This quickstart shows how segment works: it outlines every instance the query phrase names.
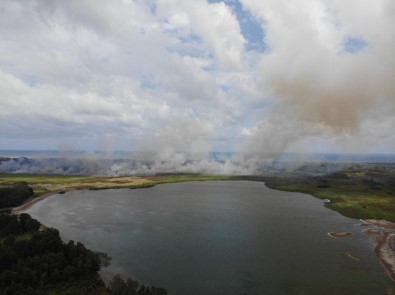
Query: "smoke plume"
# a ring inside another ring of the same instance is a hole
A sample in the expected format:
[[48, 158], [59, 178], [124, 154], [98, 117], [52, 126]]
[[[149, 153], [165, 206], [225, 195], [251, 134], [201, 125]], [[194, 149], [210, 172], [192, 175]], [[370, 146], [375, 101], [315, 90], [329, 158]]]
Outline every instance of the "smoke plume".
[[[274, 103], [266, 113], [264, 119], [256, 125], [251, 138], [244, 148], [248, 152], [259, 152], [280, 153], [296, 141], [311, 136], [353, 137], [355, 141], [367, 133], [368, 128], [375, 128], [385, 117], [386, 121], [393, 119], [395, 96], [395, 55], [391, 50], [395, 45], [395, 6], [393, 1], [380, 1], [361, 4], [357, 1], [317, 1], [307, 0], [296, 3], [280, 3], [276, 1], [265, 1], [243, 0], [243, 4], [251, 10], [265, 25], [266, 33], [265, 40], [269, 49], [268, 53], [262, 57], [257, 73], [260, 78], [261, 92]], [[379, 110], [382, 104], [387, 106], [387, 111]], [[368, 121], [372, 126], [367, 126]]]

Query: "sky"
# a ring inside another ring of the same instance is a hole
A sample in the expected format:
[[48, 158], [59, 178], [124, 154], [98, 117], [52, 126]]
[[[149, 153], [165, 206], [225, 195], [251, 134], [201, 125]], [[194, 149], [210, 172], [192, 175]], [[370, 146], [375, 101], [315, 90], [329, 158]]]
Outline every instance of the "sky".
[[225, 1], [187, 0], [122, 0], [104, 1], [82, 0], [0, 0], [0, 149], [121, 150], [154, 153], [164, 160], [180, 151], [192, 158], [202, 158], [211, 151], [274, 155], [286, 152], [301, 152], [395, 153], [395, 0], [305, 0], [289, 1], [267, 0], [229, 0]]

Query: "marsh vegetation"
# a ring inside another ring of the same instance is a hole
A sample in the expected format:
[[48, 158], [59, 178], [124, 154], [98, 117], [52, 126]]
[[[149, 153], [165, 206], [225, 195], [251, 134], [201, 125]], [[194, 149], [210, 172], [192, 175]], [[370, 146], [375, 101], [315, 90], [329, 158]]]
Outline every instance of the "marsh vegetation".
[[307, 193], [321, 199], [326, 199], [330, 201], [324, 204], [329, 208], [339, 212], [348, 217], [360, 219], [365, 219], [369, 218], [378, 219], [385, 219], [389, 221], [395, 222], [395, 164], [354, 164], [344, 168], [340, 171], [326, 175], [310, 176], [294, 174], [287, 177], [274, 177], [267, 180], [267, 185], [272, 188], [281, 190]]

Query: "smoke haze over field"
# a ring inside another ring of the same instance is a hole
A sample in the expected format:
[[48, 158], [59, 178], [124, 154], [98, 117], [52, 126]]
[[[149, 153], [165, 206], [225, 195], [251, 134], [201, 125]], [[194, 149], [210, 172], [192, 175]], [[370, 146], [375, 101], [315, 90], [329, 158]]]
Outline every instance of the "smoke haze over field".
[[[252, 0], [188, 0], [110, 1], [99, 4], [92, 0], [73, 1], [3, 0], [0, 4], [0, 149], [22, 149], [103, 150], [109, 158], [114, 150], [134, 151], [134, 164], [112, 163], [110, 170], [119, 171], [161, 171], [239, 173], [254, 171], [286, 152], [336, 152], [395, 153], [395, 2], [391, 0], [302, 0], [298, 1]], [[235, 156], [221, 162], [214, 161], [208, 156], [212, 151], [237, 152]], [[87, 159], [84, 170], [98, 169], [96, 159]], [[150, 161], [155, 166], [145, 167], [143, 161]]]
[[241, 157], [237, 154], [227, 153], [209, 153], [206, 158], [198, 160], [189, 160], [185, 154], [178, 152], [164, 160], [153, 157], [144, 161], [141, 156], [134, 153], [114, 152], [112, 157], [108, 158], [107, 154], [102, 152], [88, 153], [81, 151], [69, 151], [67, 155], [63, 152], [55, 151], [2, 151], [1, 154], [6, 157], [0, 157], [0, 173], [28, 173], [70, 175], [95, 175], [106, 176], [153, 175], [171, 173], [199, 173], [221, 175], [270, 175], [277, 173], [297, 172], [302, 174], [319, 175], [336, 172], [350, 165], [354, 167], [359, 164], [365, 164], [374, 166], [378, 163], [384, 164], [395, 163], [395, 155], [381, 154], [302, 154], [286, 153], [280, 156], [274, 161], [267, 160], [271, 154], [265, 158], [252, 155], [248, 157]]
[[[114, 176], [137, 175], [151, 175], [167, 173], [201, 173], [223, 175], [228, 175], [255, 174], [259, 172], [255, 163], [246, 162], [240, 163], [231, 158], [221, 159], [214, 158], [197, 160], [188, 160], [183, 153], [177, 153], [164, 160], [157, 159], [149, 160], [117, 159], [91, 158], [86, 157], [82, 158], [15, 158], [5, 161], [0, 161], [0, 173], [28, 173], [49, 174], [72, 175], [93, 175]], [[261, 171], [264, 168], [260, 167]]]

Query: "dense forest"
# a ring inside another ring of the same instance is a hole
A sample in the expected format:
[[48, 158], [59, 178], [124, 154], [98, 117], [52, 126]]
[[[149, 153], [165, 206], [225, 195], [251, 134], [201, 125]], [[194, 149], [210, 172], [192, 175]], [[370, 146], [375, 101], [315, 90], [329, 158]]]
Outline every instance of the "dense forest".
[[25, 182], [14, 182], [16, 183], [12, 183], [5, 185], [0, 186], [0, 209], [3, 208], [7, 208], [19, 205], [25, 201], [29, 198], [33, 196], [33, 189]]
[[21, 214], [19, 218], [13, 215], [6, 215], [0, 216], [1, 239], [0, 250], [0, 289], [1, 294], [45, 294], [45, 290], [50, 289], [57, 285], [70, 282], [83, 281], [89, 282], [89, 287], [81, 291], [90, 292], [103, 285], [96, 272], [100, 269], [100, 261], [98, 255], [87, 249], [80, 243], [75, 244], [72, 240], [66, 244], [60, 239], [59, 232], [55, 229], [47, 229], [40, 231], [40, 224], [27, 214]]
[[41, 227], [39, 222], [25, 213], [18, 215], [0, 215], [0, 295], [16, 294], [26, 295], [33, 294], [106, 294], [167, 295], [166, 290], [159, 288], [142, 286], [136, 281], [129, 279], [124, 280], [118, 275], [114, 277], [107, 288], [98, 275], [102, 262], [100, 255], [91, 251], [78, 242], [71, 241], [64, 243], [61, 239], [56, 229]]

